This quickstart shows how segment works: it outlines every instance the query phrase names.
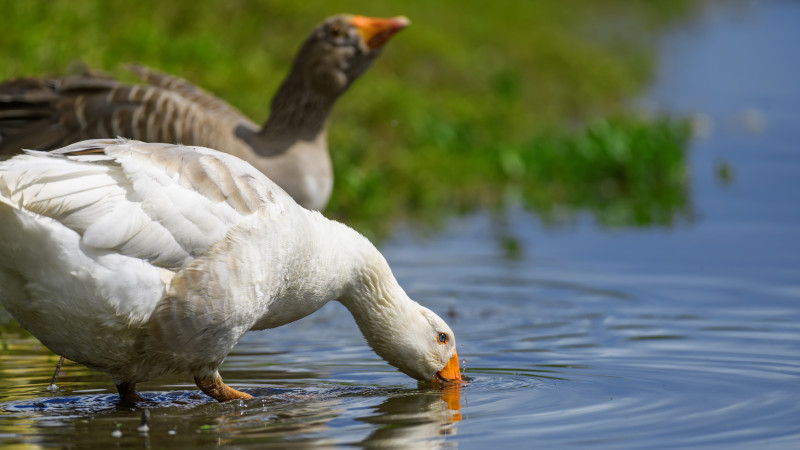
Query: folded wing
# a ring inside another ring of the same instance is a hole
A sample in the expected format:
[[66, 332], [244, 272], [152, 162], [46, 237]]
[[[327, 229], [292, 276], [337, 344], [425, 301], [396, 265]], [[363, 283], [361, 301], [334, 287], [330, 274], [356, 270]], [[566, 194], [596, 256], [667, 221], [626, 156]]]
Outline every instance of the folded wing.
[[174, 143], [189, 142], [222, 149], [232, 139], [230, 131], [240, 124], [257, 130], [256, 125], [228, 104], [185, 80], [159, 73], [141, 66], [130, 66], [132, 70], [150, 84], [125, 84], [105, 76], [90, 73], [59, 78], [22, 78], [0, 84], [0, 154], [17, 154], [23, 148], [52, 149], [86, 139], [123, 137], [148, 141]]
[[0, 200], [14, 207], [56, 220], [81, 235], [83, 244], [94, 248], [112, 250], [122, 254], [146, 260], [159, 267], [176, 268], [202, 254], [244, 218], [264, 208], [280, 211], [287, 196], [263, 175], [244, 162], [228, 155], [205, 148], [115, 140], [93, 140], [78, 143], [52, 152], [30, 151], [7, 162], [0, 174]]

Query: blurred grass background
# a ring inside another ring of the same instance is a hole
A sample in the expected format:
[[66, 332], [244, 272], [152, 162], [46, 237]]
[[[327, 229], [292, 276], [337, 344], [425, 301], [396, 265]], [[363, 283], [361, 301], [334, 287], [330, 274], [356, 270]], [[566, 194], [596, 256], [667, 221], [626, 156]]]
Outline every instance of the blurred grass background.
[[121, 62], [138, 62], [185, 78], [229, 101], [259, 123], [267, 118], [269, 100], [286, 74], [297, 46], [317, 23], [331, 14], [346, 12], [376, 16], [408, 15], [413, 24], [392, 39], [374, 65], [336, 104], [328, 137], [336, 175], [333, 197], [325, 215], [341, 220], [375, 238], [386, 234], [395, 223], [435, 224], [452, 215], [480, 208], [500, 209], [517, 202], [537, 212], [547, 223], [565, 223], [586, 211], [600, 224], [614, 226], [669, 225], [689, 215], [688, 186], [685, 153], [689, 130], [682, 120], [663, 117], [641, 118], [627, 109], [626, 102], [637, 95], [653, 75], [654, 39], [668, 27], [692, 13], [696, 5], [688, 0], [475, 1], [471, 0], [372, 2], [342, 0], [293, 2], [286, 1], [110, 0], [0, 0], [0, 47], [4, 55], [0, 78], [64, 74], [75, 59], [125, 80], [135, 80], [120, 67]]

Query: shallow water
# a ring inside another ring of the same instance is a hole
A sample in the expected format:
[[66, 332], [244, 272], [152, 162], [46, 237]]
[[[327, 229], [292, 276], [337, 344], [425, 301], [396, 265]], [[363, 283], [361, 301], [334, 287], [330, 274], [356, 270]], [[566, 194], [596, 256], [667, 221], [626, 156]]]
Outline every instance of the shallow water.
[[[709, 10], [662, 41], [662, 64], [658, 81], [643, 102], [648, 108], [700, 114], [706, 137], [696, 139], [691, 150], [693, 221], [672, 228], [602, 230], [586, 219], [568, 228], [547, 229], [528, 213], [512, 209], [500, 215], [481, 213], [452, 221], [440, 233], [422, 238], [401, 230], [381, 248], [409, 294], [446, 317], [456, 332], [468, 384], [447, 390], [420, 385], [390, 368], [367, 348], [347, 311], [336, 303], [288, 327], [247, 335], [222, 366], [225, 381], [258, 397], [220, 405], [198, 394], [189, 378], [168, 378], [139, 386], [153, 400], [148, 433], [137, 431], [142, 411], [117, 407], [113, 386], [105, 376], [67, 362], [54, 393], [46, 389], [57, 359], [30, 338], [7, 341], [0, 356], [0, 443], [107, 447], [111, 445], [270, 447], [342, 446], [485, 447], [584, 446], [617, 448], [692, 447], [797, 448], [800, 443], [800, 273], [800, 153], [800, 61], [793, 46], [800, 41], [800, 2], [774, 1], [709, 3]], [[723, 166], [732, 168], [730, 182], [717, 175]], [[508, 241], [520, 251], [508, 252]]]

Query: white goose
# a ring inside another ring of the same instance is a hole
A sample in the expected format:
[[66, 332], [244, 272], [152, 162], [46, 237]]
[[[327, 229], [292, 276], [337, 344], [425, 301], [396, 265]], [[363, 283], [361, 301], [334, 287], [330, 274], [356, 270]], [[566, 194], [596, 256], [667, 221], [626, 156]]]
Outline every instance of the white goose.
[[0, 301], [19, 323], [53, 352], [110, 375], [124, 403], [140, 401], [134, 385], [169, 372], [190, 373], [201, 390], [219, 401], [251, 397], [224, 384], [217, 368], [246, 331], [277, 327], [302, 318], [334, 298], [346, 306], [374, 351], [408, 376], [421, 380], [460, 380], [455, 337], [446, 323], [430, 310], [411, 300], [398, 284], [384, 258], [368, 240], [350, 228], [299, 206], [281, 189], [253, 167], [235, 157], [205, 148], [115, 140], [90, 140], [50, 152], [29, 151], [0, 164]]

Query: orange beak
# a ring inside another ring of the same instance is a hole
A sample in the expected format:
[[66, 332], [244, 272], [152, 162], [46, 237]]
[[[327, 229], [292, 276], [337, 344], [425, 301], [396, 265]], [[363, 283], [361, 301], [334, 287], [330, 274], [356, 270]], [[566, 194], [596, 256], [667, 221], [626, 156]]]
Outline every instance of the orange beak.
[[361, 36], [365, 43], [372, 49], [379, 49], [390, 37], [410, 24], [410, 20], [406, 17], [400, 16], [393, 18], [374, 18], [357, 15], [352, 17], [351, 22]]
[[460, 381], [462, 380], [459, 367], [459, 363], [456, 351], [454, 351], [452, 356], [443, 369], [442, 369], [437, 372], [437, 378], [432, 381]]

